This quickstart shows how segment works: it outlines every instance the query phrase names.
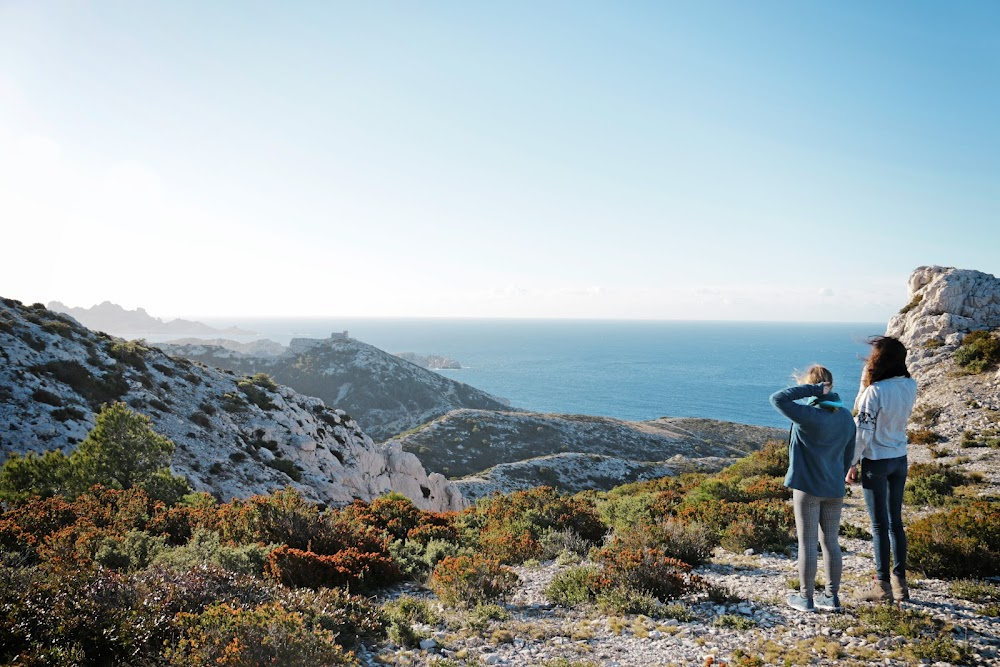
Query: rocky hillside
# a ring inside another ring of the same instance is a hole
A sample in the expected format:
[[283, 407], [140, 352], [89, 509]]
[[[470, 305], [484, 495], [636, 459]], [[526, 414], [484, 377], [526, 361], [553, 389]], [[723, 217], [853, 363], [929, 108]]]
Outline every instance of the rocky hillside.
[[155, 430], [177, 444], [172, 467], [175, 474], [185, 475], [195, 489], [212, 493], [223, 499], [268, 492], [292, 484], [314, 501], [340, 505], [358, 498], [369, 500], [392, 490], [411, 497], [419, 507], [431, 509], [459, 508], [464, 503], [459, 492], [440, 474], [428, 475], [415, 456], [402, 451], [399, 445], [376, 445], [345, 412], [262, 378], [252, 381], [240, 375], [169, 356], [158, 350], [89, 330], [70, 318], [51, 311], [40, 304], [28, 307], [13, 299], [0, 299], [0, 454], [70, 448], [83, 439], [94, 423], [94, 414], [104, 402], [121, 401], [151, 418]]
[[341, 334], [336, 334], [327, 339], [294, 339], [286, 351], [278, 356], [260, 356], [208, 344], [160, 345], [168, 354], [245, 374], [265, 372], [277, 381], [305, 394], [316, 396], [349, 412], [374, 439], [383, 440], [421, 425], [452, 410], [463, 408], [494, 410], [511, 410], [510, 406], [503, 400], [467, 385], [450, 379], [369, 345]]
[[925, 447], [915, 447], [918, 456], [940, 458], [946, 463], [960, 456], [970, 458], [967, 467], [984, 473], [992, 483], [992, 493], [1000, 491], [1000, 451], [995, 447], [982, 446], [1000, 439], [1000, 372], [995, 365], [980, 373], [970, 373], [956, 363], [955, 356], [966, 336], [973, 331], [993, 331], [995, 336], [1000, 326], [1000, 281], [994, 276], [977, 271], [932, 266], [916, 268], [908, 281], [910, 302], [889, 321], [886, 334], [899, 337], [909, 350], [908, 366], [919, 386], [917, 403], [910, 428], [927, 432], [941, 440], [929, 450]]
[[619, 484], [669, 475], [697, 464], [715, 470], [726, 464], [728, 457], [739, 456], [759, 448], [766, 440], [786, 437], [785, 430], [694, 418], [665, 418], [644, 422], [629, 422], [605, 417], [474, 410], [456, 410], [392, 441], [400, 443], [404, 451], [415, 452], [429, 469], [454, 477], [473, 476], [459, 483], [467, 497], [478, 497], [496, 490], [510, 491], [546, 483], [570, 492], [586, 489], [609, 489]]

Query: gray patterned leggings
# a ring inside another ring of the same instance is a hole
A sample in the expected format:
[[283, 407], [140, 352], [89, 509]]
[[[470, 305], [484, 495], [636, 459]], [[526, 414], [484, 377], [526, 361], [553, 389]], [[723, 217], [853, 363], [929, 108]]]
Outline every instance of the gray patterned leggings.
[[844, 498], [825, 498], [814, 496], [798, 490], [793, 490], [793, 503], [798, 541], [798, 566], [801, 596], [809, 599], [813, 599], [815, 578], [817, 569], [817, 552], [816, 547], [818, 539], [822, 549], [826, 582], [826, 592], [831, 595], [836, 595], [839, 591], [842, 569], [842, 556], [838, 540], [838, 535]]

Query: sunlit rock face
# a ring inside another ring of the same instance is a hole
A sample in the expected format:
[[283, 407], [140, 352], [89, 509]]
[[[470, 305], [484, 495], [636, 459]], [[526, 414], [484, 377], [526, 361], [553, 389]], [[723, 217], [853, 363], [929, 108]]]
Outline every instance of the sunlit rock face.
[[965, 334], [978, 330], [991, 330], [1000, 328], [1000, 280], [991, 275], [978, 271], [935, 266], [918, 267], [911, 275], [908, 283], [909, 304], [889, 320], [886, 333], [900, 339], [908, 348], [911, 371], [932, 367], [943, 352], [951, 352], [959, 346]]
[[53, 312], [40, 305], [28, 307], [12, 299], [0, 299], [0, 454], [74, 448], [94, 425], [95, 413], [104, 402], [118, 400], [152, 419], [154, 429], [177, 444], [171, 470], [188, 478], [195, 490], [210, 492], [222, 500], [266, 493], [293, 485], [310, 500], [340, 506], [355, 499], [370, 500], [393, 490], [406, 494], [421, 508], [439, 511], [464, 507], [461, 493], [440, 474], [427, 474], [417, 458], [395, 446], [376, 444], [346, 412], [280, 385], [249, 383], [240, 375], [167, 355], [158, 349], [139, 346], [85, 328], [70, 317]]

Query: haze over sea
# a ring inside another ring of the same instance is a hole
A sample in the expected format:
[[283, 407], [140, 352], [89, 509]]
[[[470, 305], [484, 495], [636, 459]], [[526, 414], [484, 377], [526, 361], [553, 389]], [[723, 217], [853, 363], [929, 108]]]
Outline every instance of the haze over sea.
[[[461, 362], [463, 369], [438, 372], [508, 400], [514, 406], [535, 411], [606, 416], [629, 420], [647, 420], [662, 417], [699, 417], [778, 427], [788, 424], [768, 403], [769, 394], [792, 383], [791, 372], [819, 362], [833, 371], [837, 391], [849, 407], [854, 402], [869, 336], [884, 333], [885, 323], [779, 323], [664, 321], [328, 318], [324, 319], [246, 319], [234, 323], [259, 333], [255, 338], [267, 338], [285, 344], [293, 337], [327, 337], [332, 332], [349, 331], [350, 336], [391, 353], [408, 352], [443, 355]], [[217, 327], [230, 326], [234, 321], [203, 320]]]

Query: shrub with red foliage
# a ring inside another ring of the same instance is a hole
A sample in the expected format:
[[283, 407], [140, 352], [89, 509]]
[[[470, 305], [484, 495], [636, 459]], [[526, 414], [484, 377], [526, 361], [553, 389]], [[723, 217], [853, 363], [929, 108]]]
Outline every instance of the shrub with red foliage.
[[356, 591], [368, 590], [393, 584], [401, 578], [401, 572], [391, 558], [381, 553], [364, 552], [352, 547], [330, 555], [323, 555], [308, 551], [303, 551], [284, 545], [270, 552], [267, 558], [266, 573], [287, 587], [321, 588], [346, 587]]
[[455, 605], [466, 605], [506, 599], [512, 592], [519, 579], [516, 573], [511, 569], [502, 565], [498, 559], [475, 554], [471, 556], [447, 556], [437, 564], [430, 580], [430, 586], [444, 603]]
[[604, 570], [598, 577], [599, 585], [606, 588], [621, 586], [641, 591], [645, 591], [663, 600], [671, 599], [702, 590], [706, 587], [705, 581], [692, 571], [691, 566], [675, 558], [669, 557], [662, 548], [651, 546], [635, 548], [613, 542], [597, 552], [597, 560], [604, 564]]
[[238, 544], [258, 543], [269, 544], [285, 544], [298, 549], [308, 549], [310, 544], [321, 534], [324, 521], [321, 512], [315, 504], [305, 499], [299, 491], [293, 488], [287, 488], [267, 496], [254, 496], [245, 500], [235, 500], [217, 507], [217, 527], [223, 538]]

